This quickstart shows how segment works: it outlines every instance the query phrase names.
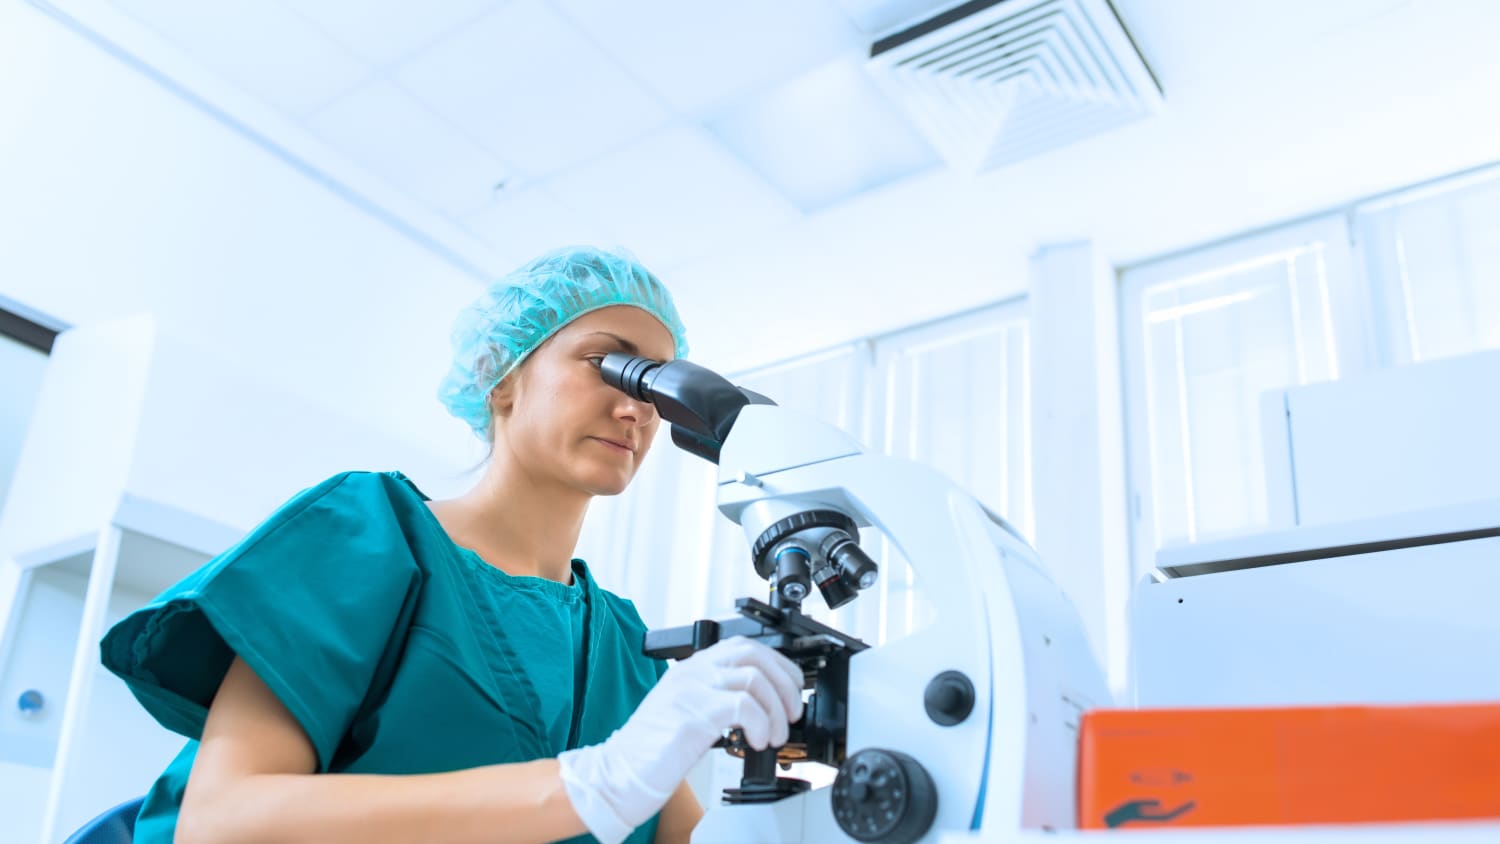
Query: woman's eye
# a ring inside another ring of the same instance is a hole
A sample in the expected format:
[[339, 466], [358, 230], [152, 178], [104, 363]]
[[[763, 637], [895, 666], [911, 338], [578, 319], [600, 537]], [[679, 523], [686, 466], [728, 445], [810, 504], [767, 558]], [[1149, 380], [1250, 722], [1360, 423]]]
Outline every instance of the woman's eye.
[[597, 355], [593, 356], [590, 356], [586, 359], [596, 368], [602, 368], [603, 355]]

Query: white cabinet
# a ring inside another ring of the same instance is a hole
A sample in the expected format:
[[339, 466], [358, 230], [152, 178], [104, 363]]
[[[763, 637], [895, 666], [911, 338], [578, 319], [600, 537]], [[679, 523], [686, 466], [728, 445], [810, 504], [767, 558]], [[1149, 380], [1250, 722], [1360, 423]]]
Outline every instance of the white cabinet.
[[[140, 795], [181, 748], [185, 739], [158, 726], [135, 701], [124, 683], [99, 665], [98, 641], [108, 627], [229, 545], [241, 532], [225, 526], [208, 524], [186, 512], [167, 513], [158, 507], [145, 514], [127, 505], [98, 534], [20, 556], [13, 623], [0, 676], [0, 689], [9, 705], [2, 720], [3, 756], [20, 788], [2, 797], [22, 828], [15, 840], [59, 840], [104, 808]], [[27, 689], [42, 693], [43, 708], [28, 717], [15, 704]], [[213, 533], [221, 540], [203, 548], [202, 536]], [[197, 548], [178, 544], [174, 540], [198, 543]]]
[[1335, 381], [1266, 392], [1262, 405], [1268, 505], [1276, 524], [1283, 527], [1334, 524], [1489, 500], [1500, 493], [1500, 354], [1500, 349], [1391, 368]]
[[1132, 698], [1139, 706], [1247, 706], [1500, 701], [1500, 674], [1493, 669], [1500, 646], [1500, 615], [1494, 607], [1500, 583], [1500, 350], [1370, 372], [1342, 380], [1267, 392], [1263, 401], [1268, 507], [1282, 529], [1159, 550], [1155, 565], [1166, 580], [1142, 583], [1132, 596]]

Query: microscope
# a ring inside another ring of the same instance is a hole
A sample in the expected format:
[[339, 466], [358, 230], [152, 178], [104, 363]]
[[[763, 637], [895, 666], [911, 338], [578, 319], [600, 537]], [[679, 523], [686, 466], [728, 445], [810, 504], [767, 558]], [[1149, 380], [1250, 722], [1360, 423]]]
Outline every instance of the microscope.
[[[966, 832], [1074, 827], [1077, 732], [1081, 713], [1110, 699], [1076, 611], [1016, 530], [938, 472], [921, 464], [867, 453], [847, 434], [684, 360], [663, 362], [617, 353], [602, 361], [603, 380], [635, 398], [655, 405], [678, 447], [718, 465], [718, 508], [742, 528], [756, 572], [769, 583], [767, 600], [737, 599], [737, 617], [648, 632], [643, 651], [654, 658], [681, 659], [726, 637], [747, 636], [772, 646], [800, 666], [811, 694], [786, 746], [756, 751], [735, 731], [719, 743], [744, 763], [739, 788], [729, 788], [694, 831], [694, 842], [916, 842]], [[807, 616], [802, 606], [815, 587], [830, 610], [847, 604], [878, 581], [879, 565], [860, 547], [860, 527], [878, 528], [906, 556], [937, 611], [931, 625], [900, 639], [874, 647]], [[803, 780], [778, 775], [778, 768], [804, 760], [839, 769], [831, 787], [813, 789]]]

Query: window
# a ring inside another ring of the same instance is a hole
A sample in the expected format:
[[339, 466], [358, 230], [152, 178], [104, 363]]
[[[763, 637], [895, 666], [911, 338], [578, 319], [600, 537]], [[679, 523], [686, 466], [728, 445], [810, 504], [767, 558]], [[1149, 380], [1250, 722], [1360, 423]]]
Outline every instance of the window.
[[[935, 466], [1029, 536], [1033, 531], [1030, 473], [1030, 422], [1027, 331], [1024, 303], [1010, 302], [737, 376], [733, 380], [788, 407], [806, 412], [847, 431], [875, 451]], [[930, 610], [922, 598], [919, 580], [887, 539], [867, 528], [861, 542], [881, 566], [881, 578], [872, 592], [832, 613], [817, 613], [829, 624], [875, 644], [898, 638], [922, 626]], [[731, 613], [735, 597], [763, 595], [768, 587], [749, 566], [747, 541], [738, 527], [717, 513], [710, 497], [713, 572], [705, 595], [704, 614], [715, 618]]]
[[1354, 204], [1340, 213], [1126, 269], [1122, 273], [1122, 324], [1136, 576], [1151, 567], [1159, 547], [1284, 526], [1269, 512], [1262, 444], [1262, 394], [1267, 390], [1339, 378], [1357, 371], [1500, 348], [1500, 206], [1500, 166]]
[[[847, 346], [731, 377], [733, 383], [769, 397], [779, 405], [801, 411], [848, 432], [867, 443], [866, 419], [863, 408], [868, 381], [866, 351], [858, 346]], [[768, 587], [750, 565], [749, 543], [740, 527], [718, 512], [713, 488], [695, 504], [700, 519], [708, 522], [711, 535], [708, 558], [711, 571], [697, 617], [723, 618], [733, 615], [733, 602], [740, 597], [766, 598]]]
[[1375, 323], [1386, 341], [1385, 361], [1396, 365], [1500, 347], [1500, 197], [1500, 170], [1493, 168], [1474, 176], [1451, 180], [1361, 207], [1356, 213], [1356, 230], [1375, 303]]
[[922, 462], [940, 469], [994, 511], [1003, 515], [1029, 537], [1035, 533], [1031, 496], [1031, 448], [1028, 325], [1018, 305], [989, 310], [894, 335], [878, 343], [876, 367], [884, 376], [879, 404], [883, 411], [881, 452]]
[[1268, 389], [1335, 379], [1350, 369], [1363, 367], [1364, 349], [1349, 270], [1348, 240], [1342, 221], [1330, 217], [1135, 268], [1122, 273], [1127, 415], [1131, 433], [1131, 482], [1135, 503], [1134, 535], [1136, 576], [1152, 566], [1157, 548], [1269, 527], [1263, 456], [1261, 394]]
[[[1035, 534], [1031, 494], [1031, 450], [1028, 334], [1023, 304], [1009, 303], [887, 336], [874, 344], [874, 384], [870, 442], [882, 453], [927, 464], [939, 470], [1029, 537]], [[883, 568], [874, 600], [857, 601], [840, 611], [839, 626], [873, 643], [883, 643], [921, 628], [934, 610], [923, 597], [920, 579], [890, 541], [881, 536], [871, 549]]]

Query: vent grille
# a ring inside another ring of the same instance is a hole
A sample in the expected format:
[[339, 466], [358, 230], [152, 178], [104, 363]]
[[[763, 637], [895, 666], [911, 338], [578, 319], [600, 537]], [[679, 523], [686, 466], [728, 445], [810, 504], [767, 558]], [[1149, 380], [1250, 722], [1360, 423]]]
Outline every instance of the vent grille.
[[871, 72], [953, 167], [972, 172], [992, 169], [1053, 149], [1157, 112], [1162, 104], [1162, 91], [1108, 0], [975, 0], [878, 40], [871, 49]]

